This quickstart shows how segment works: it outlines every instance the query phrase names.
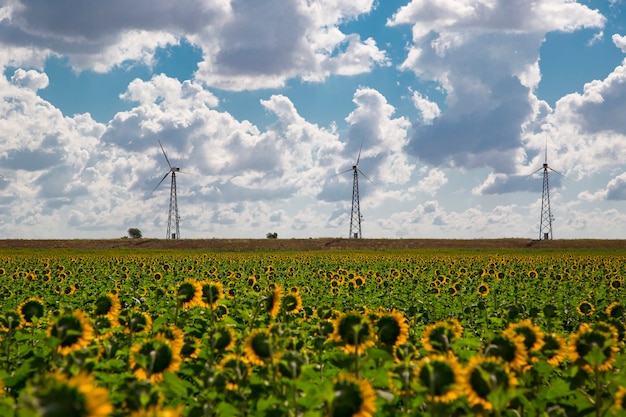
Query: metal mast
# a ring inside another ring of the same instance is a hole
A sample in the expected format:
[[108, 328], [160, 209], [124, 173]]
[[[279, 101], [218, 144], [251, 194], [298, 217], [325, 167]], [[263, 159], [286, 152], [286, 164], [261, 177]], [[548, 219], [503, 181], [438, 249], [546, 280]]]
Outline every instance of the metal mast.
[[[179, 218], [177, 201], [176, 180], [176, 172], [180, 172], [179, 167], [172, 166], [168, 158], [160, 141], [158, 141], [164, 156], [168, 164], [169, 170], [153, 190], [156, 190], [162, 182], [166, 179], [168, 175], [171, 175], [170, 199], [169, 203], [168, 222], [166, 235], [166, 239], [180, 239], [179, 224]], [[172, 224], [174, 224], [174, 232], [172, 232]]]
[[350, 224], [350, 238], [362, 238], [361, 229], [361, 222], [360, 203], [359, 199], [358, 176], [359, 171], [357, 165], [352, 166], [353, 174], [353, 183], [352, 202]]
[[559, 172], [549, 167], [547, 160], [547, 140], [546, 142], [544, 162], [542, 168], [539, 168], [535, 173], [543, 169], [543, 187], [542, 194], [541, 215], [539, 233], [539, 240], [553, 240], [552, 227], [553, 217], [551, 212], [549, 190], [549, 170], [561, 175]]
[[[175, 172], [179, 170], [178, 168], [172, 168], [171, 173], [171, 187], [168, 220], [167, 232], [166, 239], [180, 239], [179, 224], [179, 218], [177, 201], [176, 182], [176, 177]], [[172, 222], [174, 222], [175, 233], [171, 233], [172, 226]]]
[[539, 240], [552, 240], [553, 237], [552, 232], [552, 222], [553, 218], [551, 212], [550, 206], [549, 187], [549, 177], [548, 170], [549, 168], [547, 162], [543, 164], [543, 189], [542, 193], [541, 216], [539, 235]]

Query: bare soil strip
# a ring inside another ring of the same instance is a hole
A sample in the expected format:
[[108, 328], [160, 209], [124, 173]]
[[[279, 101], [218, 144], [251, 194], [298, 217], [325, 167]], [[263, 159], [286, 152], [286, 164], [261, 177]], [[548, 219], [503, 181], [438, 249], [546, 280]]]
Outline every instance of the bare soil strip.
[[7, 249], [59, 249], [84, 250], [127, 249], [174, 250], [194, 250], [236, 252], [259, 251], [322, 251], [345, 250], [450, 249], [475, 250], [496, 250], [500, 249], [527, 250], [626, 250], [626, 240], [606, 240], [586, 239], [564, 240], [538, 240], [511, 238], [507, 239], [353, 239], [331, 238], [297, 239], [189, 239], [171, 240], [146, 238], [140, 239], [120, 238], [122, 239], [94, 239], [24, 240], [18, 239], [0, 240], [0, 250]]

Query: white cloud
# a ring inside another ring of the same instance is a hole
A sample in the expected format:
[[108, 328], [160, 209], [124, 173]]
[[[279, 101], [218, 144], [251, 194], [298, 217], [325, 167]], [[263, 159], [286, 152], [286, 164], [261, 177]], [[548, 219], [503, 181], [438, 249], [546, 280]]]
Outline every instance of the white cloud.
[[48, 87], [49, 81], [48, 76], [44, 73], [39, 72], [34, 70], [29, 70], [27, 71], [18, 67], [11, 78], [11, 82], [16, 85], [21, 87], [25, 87], [33, 90], [34, 91]]
[[626, 53], [626, 36], [622, 36], [618, 34], [614, 34], [612, 37], [612, 40], [616, 47], [617, 46], [622, 52]]
[[515, 163], [522, 147], [523, 126], [536, 119], [538, 110], [533, 90], [540, 80], [539, 65], [539, 50], [547, 32], [555, 31], [572, 31], [582, 28], [603, 28], [605, 19], [599, 12], [581, 4], [564, 0], [521, 1], [493, 0], [448, 0], [434, 3], [426, 0], [415, 0], [400, 8], [389, 21], [389, 25], [411, 25], [413, 30], [413, 43], [401, 68], [413, 72], [422, 79], [435, 81], [443, 87], [446, 93], [446, 110], [429, 124], [416, 126], [408, 151], [429, 164], [470, 168], [491, 167], [496, 172], [510, 174], [517, 170]]
[[415, 107], [421, 114], [422, 119], [423, 123], [427, 124], [431, 124], [433, 120], [440, 116], [441, 111], [437, 103], [431, 101], [427, 98], [417, 91], [414, 91], [412, 99]]
[[435, 169], [430, 170], [426, 177], [419, 181], [417, 188], [421, 191], [425, 192], [431, 195], [435, 195], [438, 190], [444, 185], [448, 182], [448, 180], [444, 172], [437, 168], [433, 168]]

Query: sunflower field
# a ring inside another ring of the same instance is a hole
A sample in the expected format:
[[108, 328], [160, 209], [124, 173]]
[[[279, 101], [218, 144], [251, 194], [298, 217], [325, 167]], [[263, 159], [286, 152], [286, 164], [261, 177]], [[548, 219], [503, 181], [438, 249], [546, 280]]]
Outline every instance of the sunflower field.
[[68, 252], [44, 251], [0, 253], [0, 416], [59, 417], [153, 416], [176, 417], [232, 416], [587, 416], [626, 416], [625, 292], [626, 256], [591, 252], [491, 253], [408, 251], [384, 251], [205, 253], [198, 251], [128, 251]]

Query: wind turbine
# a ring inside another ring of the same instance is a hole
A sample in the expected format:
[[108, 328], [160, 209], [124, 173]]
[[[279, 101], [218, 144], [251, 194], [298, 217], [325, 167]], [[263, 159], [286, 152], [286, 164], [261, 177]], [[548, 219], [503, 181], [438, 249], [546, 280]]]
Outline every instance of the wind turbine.
[[[169, 204], [168, 221], [166, 239], [180, 239], [178, 206], [177, 202], [176, 179], [176, 173], [180, 171], [179, 167], [172, 166], [168, 158], [159, 139], [159, 144], [169, 167], [169, 171], [165, 174], [161, 180], [153, 190], [153, 193], [169, 175], [171, 175], [170, 198]], [[174, 229], [172, 233], [172, 225]]]
[[547, 159], [547, 141], [546, 139], [545, 154], [545, 159], [542, 167], [535, 171], [532, 175], [542, 170], [543, 170], [543, 189], [542, 194], [541, 215], [539, 233], [539, 240], [553, 240], [552, 227], [553, 216], [551, 212], [549, 190], [549, 170], [561, 175], [561, 173], [549, 167]]
[[350, 231], [349, 238], [362, 238], [361, 222], [362, 218], [360, 211], [360, 205], [358, 181], [358, 175], [359, 173], [371, 182], [371, 180], [358, 168], [362, 147], [362, 143], [361, 145], [356, 162], [351, 168], [341, 172], [335, 175], [343, 174], [352, 170], [353, 172], [353, 182], [352, 201], [350, 221]]

